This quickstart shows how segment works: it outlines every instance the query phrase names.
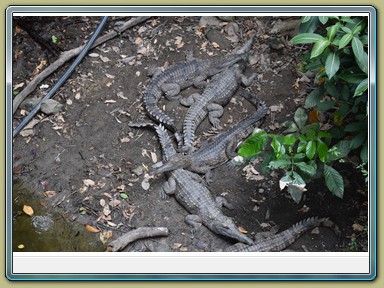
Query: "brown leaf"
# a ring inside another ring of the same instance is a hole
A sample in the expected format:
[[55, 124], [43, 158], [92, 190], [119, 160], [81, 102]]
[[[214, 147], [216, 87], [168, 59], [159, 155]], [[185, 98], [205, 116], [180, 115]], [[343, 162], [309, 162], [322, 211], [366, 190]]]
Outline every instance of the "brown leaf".
[[99, 233], [100, 231], [100, 230], [90, 225], [85, 225], [86, 230], [88, 230], [90, 232], [95, 233]]
[[249, 232], [242, 227], [240, 226], [239, 225], [238, 229], [241, 233], [246, 234]]
[[95, 184], [96, 183], [92, 180], [90, 179], [87, 179], [83, 180], [84, 185], [88, 187], [90, 186], [94, 186]]
[[43, 194], [44, 196], [49, 198], [55, 196], [56, 196], [56, 192], [54, 191], [47, 191], [43, 192]]
[[24, 205], [23, 208], [23, 212], [28, 215], [31, 216], [35, 213], [34, 212], [32, 208], [33, 207], [27, 206], [29, 205]]
[[357, 232], [362, 232], [364, 229], [365, 228], [361, 225], [356, 223], [352, 225], [353, 230]]

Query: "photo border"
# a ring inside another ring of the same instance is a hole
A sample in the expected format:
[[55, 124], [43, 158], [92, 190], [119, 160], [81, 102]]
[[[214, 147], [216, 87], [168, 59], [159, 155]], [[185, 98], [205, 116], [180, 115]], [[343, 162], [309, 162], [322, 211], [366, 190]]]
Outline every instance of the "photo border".
[[[12, 13], [54, 13], [56, 9], [60, 9], [60, 13], [88, 13], [90, 8], [95, 11], [89, 13], [97, 13], [104, 17], [103, 13], [184, 13], [188, 14], [193, 13], [283, 13], [287, 14], [294, 13], [306, 13], [310, 14], [327, 13], [369, 13], [371, 34], [370, 45], [370, 71], [369, 75], [370, 93], [370, 121], [371, 125], [369, 169], [370, 173], [370, 217], [369, 230], [371, 234], [369, 249], [371, 264], [371, 273], [360, 278], [351, 277], [347, 275], [343, 277], [330, 275], [328, 279], [321, 278], [300, 274], [278, 275], [274, 274], [265, 274], [273, 278], [264, 278], [265, 273], [260, 275], [263, 277], [252, 277], [256, 275], [209, 274], [195, 274], [191, 275], [187, 274], [152, 274], [118, 275], [119, 277], [109, 274], [90, 275], [85, 274], [79, 275], [70, 274], [76, 280], [183, 280], [348, 280], [373, 280], [376, 276], [377, 232], [376, 228], [377, 216], [377, 194], [376, 172], [377, 166], [376, 162], [377, 154], [377, 99], [376, 74], [377, 68], [376, 64], [377, 54], [377, 22], [376, 9], [372, 6], [346, 6], [342, 5], [326, 6], [281, 5], [277, 6], [238, 5], [186, 6], [165, 5], [153, 6], [127, 5], [107, 6], [10, 6], [6, 12], [7, 20], [6, 24], [7, 34], [6, 48], [7, 52], [6, 63], [6, 141], [6, 218], [6, 265], [7, 277], [11, 280], [70, 280], [68, 276], [47, 274], [31, 275], [14, 275], [9, 269], [9, 265], [12, 260], [12, 249], [8, 249], [12, 242], [12, 199], [12, 103], [12, 70], [9, 70], [12, 65], [11, 41], [8, 36], [12, 37], [12, 26], [9, 22], [9, 18]], [[126, 8], [130, 11], [121, 11]], [[259, 11], [253, 11], [249, 9], [256, 9]], [[312, 9], [318, 9], [314, 13]]]

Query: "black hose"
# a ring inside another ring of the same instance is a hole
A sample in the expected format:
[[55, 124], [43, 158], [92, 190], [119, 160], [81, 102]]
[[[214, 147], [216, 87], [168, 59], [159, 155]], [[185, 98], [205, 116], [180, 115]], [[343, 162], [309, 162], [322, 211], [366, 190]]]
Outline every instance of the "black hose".
[[97, 29], [94, 33], [91, 38], [72, 64], [66, 72], [58, 81], [47, 94], [36, 106], [24, 119], [13, 132], [13, 137], [15, 137], [26, 125], [31, 119], [39, 110], [43, 102], [51, 97], [66, 80], [73, 71], [82, 60], [87, 53], [106, 23], [108, 16], [104, 16], [102, 20]]

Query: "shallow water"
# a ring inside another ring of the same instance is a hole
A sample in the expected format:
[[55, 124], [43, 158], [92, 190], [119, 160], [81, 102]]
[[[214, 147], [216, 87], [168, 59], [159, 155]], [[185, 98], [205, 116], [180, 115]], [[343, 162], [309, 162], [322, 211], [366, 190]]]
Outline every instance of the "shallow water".
[[[13, 205], [12, 209], [13, 221], [12, 226], [13, 230], [12, 241], [13, 252], [18, 252], [97, 252], [106, 250], [96, 234], [86, 231], [83, 225], [65, 220], [62, 215], [57, 212], [53, 208], [40, 204], [45, 198], [40, 198], [36, 192], [31, 190], [25, 185], [17, 181], [13, 183]], [[23, 211], [24, 204], [32, 207], [34, 212], [32, 216], [26, 215]]]

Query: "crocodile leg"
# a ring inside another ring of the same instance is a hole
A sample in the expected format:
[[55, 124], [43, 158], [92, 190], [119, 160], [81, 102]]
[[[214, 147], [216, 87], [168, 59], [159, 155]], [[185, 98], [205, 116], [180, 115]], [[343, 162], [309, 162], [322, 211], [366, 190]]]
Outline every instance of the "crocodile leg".
[[224, 110], [222, 106], [218, 104], [215, 103], [211, 103], [207, 105], [207, 108], [209, 112], [208, 116], [209, 120], [210, 121], [214, 128], [218, 128], [220, 123], [219, 117], [220, 118], [223, 114]]
[[185, 222], [189, 225], [193, 227], [191, 231], [192, 234], [195, 234], [199, 229], [202, 224], [200, 216], [194, 214], [190, 214], [185, 217]]
[[247, 87], [249, 87], [256, 78], [257, 76], [256, 72], [249, 77], [244, 76], [246, 75], [242, 75], [241, 80], [242, 84]]
[[193, 93], [193, 94], [186, 98], [182, 98], [181, 97], [180, 102], [183, 106], [187, 106], [188, 107], [195, 103], [197, 101], [201, 98], [201, 94], [197, 93]]
[[170, 176], [167, 181], [163, 183], [162, 189], [160, 192], [160, 198], [162, 199], [166, 199], [166, 197], [175, 193], [176, 191], [177, 186], [175, 178], [172, 176]]
[[225, 207], [230, 210], [233, 210], [234, 208], [232, 204], [228, 202], [225, 198], [218, 196], [215, 200], [217, 205], [221, 208], [221, 207]]

